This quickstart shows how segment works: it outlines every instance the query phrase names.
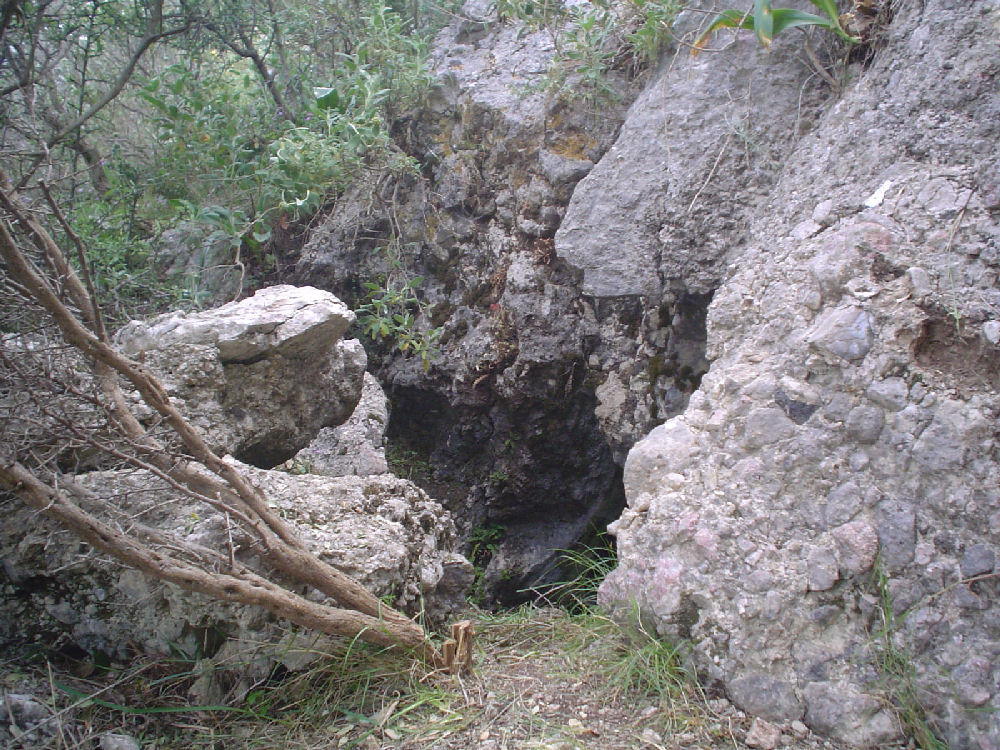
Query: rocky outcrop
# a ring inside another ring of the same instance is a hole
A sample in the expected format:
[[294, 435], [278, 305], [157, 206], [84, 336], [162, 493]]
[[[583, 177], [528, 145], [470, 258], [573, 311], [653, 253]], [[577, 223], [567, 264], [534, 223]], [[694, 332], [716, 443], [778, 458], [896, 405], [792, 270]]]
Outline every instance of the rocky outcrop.
[[[721, 279], [708, 311], [707, 372], [683, 413], [657, 428], [630, 451], [624, 472], [628, 507], [615, 525], [621, 564], [602, 586], [602, 601], [623, 611], [636, 604], [662, 634], [692, 639], [697, 664], [747, 711], [773, 722], [803, 721], [814, 729], [864, 748], [893, 739], [901, 729], [892, 712], [892, 692], [907, 678], [883, 672], [886, 647], [906, 655], [916, 695], [931, 724], [954, 749], [1000, 746], [996, 712], [1000, 705], [1000, 587], [995, 566], [1000, 535], [999, 350], [998, 346], [1000, 239], [996, 144], [1000, 135], [998, 8], [994, 2], [901, 1], [869, 68], [852, 67], [855, 77], [840, 98], [785, 155], [778, 180], [763, 202], [749, 207], [750, 233], [715, 263]], [[740, 47], [697, 62], [721, 70], [740, 65]], [[789, 86], [784, 111], [794, 111], [797, 96]], [[599, 251], [586, 267], [600, 267]]]
[[276, 286], [263, 289], [249, 298], [200, 313], [167, 313], [147, 322], [133, 321], [121, 330], [116, 338], [124, 353], [146, 363], [157, 372], [175, 404], [200, 429], [215, 450], [265, 468], [279, 464], [307, 445], [322, 428], [340, 423], [352, 414], [361, 394], [362, 375], [368, 361], [358, 341], [343, 339], [343, 335], [356, 316], [330, 293], [307, 287]]
[[[262, 290], [248, 300], [195, 314], [174, 314], [130, 324], [117, 335], [123, 349], [163, 375], [163, 383], [174, 402], [220, 451], [254, 456], [283, 455], [321, 436], [283, 472], [256, 468], [230, 458], [269, 499], [312, 551], [397, 607], [438, 621], [462, 605], [473, 576], [472, 565], [456, 552], [459, 542], [451, 516], [413, 483], [387, 473], [383, 444], [386, 415], [385, 397], [373, 379], [364, 377], [365, 356], [358, 343], [341, 338], [354, 315], [333, 295], [316, 289], [281, 286]], [[263, 609], [219, 602], [146, 577], [94, 554], [87, 546], [7, 496], [0, 499], [5, 515], [0, 541], [4, 577], [0, 602], [0, 640], [22, 644], [27, 637], [71, 644], [75, 648], [124, 657], [133, 644], [156, 654], [178, 649], [191, 656], [212, 651], [227, 637], [265, 642], [280, 639], [283, 626]], [[254, 544], [230, 519], [143, 469], [83, 471], [60, 481], [75, 482], [111, 504], [123, 529], [137, 518], [145, 526], [199, 548], [231, 555], [252, 569], [262, 568]], [[364, 398], [344, 425], [332, 427], [348, 417], [363, 392]], [[23, 632], [23, 622], [34, 623], [31, 633]]]
[[[749, 33], [726, 47], [724, 62], [719, 55], [705, 54], [695, 58], [683, 54], [670, 58], [633, 104], [613, 147], [577, 186], [555, 239], [556, 255], [584, 272], [580, 293], [597, 298], [638, 297], [660, 300], [685, 294], [712, 295], [724, 273], [729, 252], [744, 234], [747, 219], [766, 201], [767, 189], [776, 179], [779, 156], [807, 125], [803, 121], [823, 97], [818, 86], [810, 85], [811, 72], [796, 59], [791, 49], [779, 47], [767, 58]], [[679, 18], [675, 33], [682, 35], [703, 18], [690, 10]], [[659, 321], [669, 331], [671, 319]]]
[[[366, 185], [344, 195], [304, 248], [294, 278], [354, 300], [362, 283], [398, 273], [381, 247], [391, 245], [410, 275], [424, 279], [418, 289], [430, 312], [416, 320], [418, 329], [441, 325], [440, 352], [425, 371], [421, 360], [371, 346], [373, 368], [394, 406], [388, 434], [400, 450], [433, 467], [433, 484], [447, 487], [448, 503], [466, 536], [479, 527], [503, 528], [506, 533], [486, 571], [487, 588], [500, 598], [512, 599], [547, 569], [556, 549], [569, 547], [592, 525], [603, 525], [621, 510], [620, 470], [598, 425], [589, 361], [599, 329], [592, 308], [580, 299], [576, 286], [581, 274], [554, 257], [552, 240], [574, 188], [613, 141], [627, 99], [602, 108], [599, 116], [586, 101], [567, 102], [545, 92], [543, 84], [555, 52], [552, 30], [499, 21], [482, 3], [466, 5], [464, 16], [442, 31], [431, 56], [437, 80], [424, 111], [396, 128], [400, 141], [421, 164], [421, 176], [387, 180], [375, 196]], [[621, 72], [612, 72], [617, 88], [628, 93], [630, 84]]]

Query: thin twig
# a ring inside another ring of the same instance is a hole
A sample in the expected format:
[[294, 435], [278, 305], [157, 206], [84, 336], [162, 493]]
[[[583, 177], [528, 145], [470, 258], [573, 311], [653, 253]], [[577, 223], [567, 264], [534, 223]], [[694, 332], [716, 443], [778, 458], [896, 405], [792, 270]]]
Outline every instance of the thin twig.
[[[229, 558], [229, 562], [231, 570], [236, 570], [236, 565], [235, 554], [233, 542], [231, 526], [228, 510], [225, 514]], [[221, 504], [221, 495], [217, 494], [217, 498]]]
[[690, 214], [694, 207], [699, 197], [706, 188], [714, 175], [725, 152], [734, 135], [731, 131], [727, 137], [709, 173], [701, 187], [697, 191], [687, 209], [686, 213]]
[[85, 249], [81, 239], [71, 226], [52, 195], [48, 184], [43, 180], [38, 183], [55, 216], [77, 251], [78, 259], [86, 287], [90, 297], [91, 309], [95, 331], [100, 339], [105, 342], [109, 340], [97, 300], [97, 296], [90, 271], [90, 267], [87, 261]]
[[805, 39], [804, 48], [806, 53], [813, 65], [815, 70], [833, 89], [835, 93], [840, 91], [840, 87], [838, 83], [819, 61], [810, 44], [808, 37]]

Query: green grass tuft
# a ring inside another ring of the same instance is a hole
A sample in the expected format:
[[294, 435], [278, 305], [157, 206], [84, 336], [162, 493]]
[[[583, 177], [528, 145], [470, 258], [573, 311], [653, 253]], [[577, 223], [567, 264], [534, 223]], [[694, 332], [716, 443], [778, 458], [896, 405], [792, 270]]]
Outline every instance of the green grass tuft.
[[881, 622], [879, 626], [873, 633], [873, 645], [877, 658], [877, 665], [881, 673], [883, 688], [904, 730], [920, 750], [948, 750], [948, 744], [939, 737], [922, 704], [914, 663], [910, 652], [896, 642], [896, 618], [893, 609], [889, 585], [889, 578], [880, 555], [873, 568], [872, 583], [878, 596], [878, 612]]

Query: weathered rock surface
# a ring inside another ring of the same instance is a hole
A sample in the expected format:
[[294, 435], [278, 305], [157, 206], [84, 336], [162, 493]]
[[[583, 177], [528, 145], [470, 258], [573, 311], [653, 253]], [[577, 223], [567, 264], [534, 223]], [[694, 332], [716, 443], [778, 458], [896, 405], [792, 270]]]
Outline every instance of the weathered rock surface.
[[[382, 444], [387, 415], [385, 398], [376, 382], [364, 373], [365, 355], [358, 342], [341, 340], [354, 315], [330, 293], [315, 289], [280, 286], [262, 290], [248, 300], [197, 314], [161, 316], [148, 323], [132, 322], [118, 335], [124, 349], [162, 374], [164, 385], [181, 410], [221, 451], [254, 456], [284, 455], [321, 433], [311, 455], [290, 465], [294, 471], [310, 470], [309, 460], [332, 476], [269, 471], [241, 464], [243, 472], [259, 487], [314, 552], [399, 608], [441, 619], [462, 604], [473, 577], [472, 565], [456, 551], [460, 544], [450, 514], [411, 482], [388, 473]], [[280, 628], [265, 610], [222, 603], [156, 581], [97, 556], [83, 544], [6, 496], [0, 499], [6, 520], [0, 532], [0, 553], [4, 574], [0, 604], [0, 638], [13, 643], [59, 636], [80, 648], [124, 656], [132, 643], [161, 654], [176, 646], [193, 655], [229, 636], [267, 642]], [[130, 518], [200, 547], [231, 553], [251, 567], [259, 567], [252, 542], [222, 515], [176, 491], [144, 470], [105, 470], [64, 477], [109, 500], [126, 526]], [[347, 418], [363, 391], [365, 398], [343, 426], [328, 428]], [[32, 633], [22, 632], [25, 621], [33, 623]]]
[[[551, 31], [488, 18], [482, 2], [440, 33], [432, 58], [438, 81], [421, 116], [398, 126], [408, 152], [422, 163], [422, 177], [387, 181], [380, 196], [367, 196], [364, 185], [345, 195], [306, 245], [295, 272], [296, 281], [328, 289], [351, 301], [362, 283], [393, 272], [384, 253], [372, 251], [394, 237], [410, 275], [424, 277], [419, 292], [432, 309], [417, 320], [417, 327], [442, 326], [441, 353], [425, 372], [419, 360], [375, 349], [373, 369], [394, 404], [388, 434], [401, 450], [434, 467], [433, 482], [449, 486], [449, 505], [466, 535], [480, 526], [504, 527], [507, 534], [487, 572], [488, 588], [512, 597], [547, 567], [555, 549], [569, 547], [593, 522], [602, 525], [619, 512], [622, 503], [620, 473], [594, 413], [596, 401], [588, 374], [598, 327], [591, 308], [580, 300], [576, 287], [579, 274], [553, 256], [553, 238], [574, 187], [612, 142], [626, 102], [610, 104], [596, 117], [591, 104], [560, 101], [539, 88], [556, 52]], [[630, 84], [616, 71], [615, 81], [626, 93]]]
[[[557, 255], [584, 272], [581, 293], [598, 297], [642, 296], [662, 299], [664, 290], [711, 294], [719, 283], [729, 249], [741, 236], [746, 219], [766, 197], [764, 188], [776, 179], [775, 160], [785, 144], [793, 141], [802, 127], [800, 91], [811, 106], [816, 90], [808, 86], [809, 72], [788, 53], [777, 50], [769, 59], [750, 34], [727, 46], [724, 64], [718, 55], [680, 56], [670, 61], [669, 69], [654, 78], [632, 106], [614, 145], [577, 187], [555, 238]], [[680, 17], [676, 31], [682, 34], [703, 17], [688, 12]]]
[[385, 433], [389, 417], [389, 405], [384, 392], [376, 379], [366, 371], [360, 399], [354, 411], [347, 421], [336, 427], [324, 427], [309, 444], [286, 463], [286, 467], [293, 472], [330, 476], [365, 476], [389, 473], [385, 452]]
[[[654, 430], [629, 453], [624, 480], [629, 506], [615, 525], [621, 565], [603, 584], [601, 601], [625, 611], [635, 602], [662, 634], [693, 639], [699, 667], [725, 687], [737, 705], [771, 723], [798, 722], [862, 748], [894, 739], [900, 729], [886, 701], [878, 657], [886, 605], [895, 613], [893, 643], [910, 655], [920, 698], [932, 723], [952, 748], [1000, 747], [1000, 588], [995, 565], [1000, 536], [1000, 354], [991, 325], [1000, 319], [1000, 216], [996, 200], [1000, 107], [999, 8], [995, 2], [896, 2], [886, 41], [837, 101], [785, 155], [778, 180], [762, 202], [749, 207], [750, 234], [714, 259], [721, 280], [709, 307], [707, 353], [711, 366], [683, 413]], [[699, 64], [724, 70], [739, 65], [745, 50], [740, 45]], [[732, 164], [719, 163], [713, 182], [736, 179]], [[599, 213], [587, 216], [588, 226], [619, 219]], [[794, 86], [783, 87], [787, 109], [795, 107]], [[600, 240], [584, 269], [600, 266]], [[649, 274], [631, 290], [656, 288]], [[596, 269], [590, 276], [593, 291], [604, 290]], [[773, 119], [750, 109], [750, 122]], [[774, 62], [779, 87], [787, 68]], [[597, 181], [600, 163], [583, 182]], [[613, 170], [627, 179], [627, 163]], [[637, 173], [649, 171], [644, 155]]]
[[[77, 647], [125, 657], [131, 642], [153, 653], [168, 653], [173, 646], [193, 655], [204, 648], [206, 637], [216, 644], [223, 637], [263, 640], [280, 631], [272, 616], [262, 609], [221, 603], [156, 581], [91, 554], [70, 535], [42, 522], [37, 515], [7, 501], [0, 551], [6, 575], [0, 623], [4, 640], [22, 642], [21, 623], [34, 622], [33, 637], [44, 638], [64, 632]], [[457, 545], [454, 525], [444, 509], [409, 481], [387, 474], [368, 477], [325, 477], [243, 468], [255, 485], [261, 488], [312, 550], [323, 559], [358, 580], [378, 596], [389, 596], [394, 605], [409, 611], [425, 610], [433, 619], [443, 617], [461, 604], [473, 577], [470, 563], [452, 551]], [[106, 496], [112, 494], [125, 513], [194, 544], [216, 550], [229, 550], [230, 536], [237, 559], [255, 566], [253, 546], [219, 514], [207, 513], [204, 505], [179, 496], [142, 471], [130, 472], [92, 472], [78, 477], [83, 485]]]
[[352, 413], [359, 398], [367, 359], [359, 342], [342, 338], [355, 315], [330, 293], [313, 288], [282, 285], [263, 289], [247, 299], [198, 313], [168, 313], [147, 322], [132, 321], [116, 337], [125, 354], [143, 360], [159, 374], [168, 392], [182, 413], [188, 413], [214, 449], [258, 466], [271, 467], [289, 458], [308, 444], [322, 427], [340, 424]]

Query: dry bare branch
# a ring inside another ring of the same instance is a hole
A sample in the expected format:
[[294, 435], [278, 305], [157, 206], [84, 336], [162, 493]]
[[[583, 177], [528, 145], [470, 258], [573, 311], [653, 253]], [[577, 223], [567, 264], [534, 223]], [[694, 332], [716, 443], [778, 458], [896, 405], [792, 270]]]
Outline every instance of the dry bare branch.
[[[400, 645], [416, 651], [437, 668], [444, 664], [421, 627], [404, 614], [388, 607], [358, 582], [317, 558], [270, 505], [267, 498], [232, 464], [213, 452], [196, 428], [178, 411], [153, 371], [115, 349], [106, 333], [91, 292], [46, 229], [23, 208], [6, 180], [0, 188], [0, 203], [9, 221], [0, 221], [0, 253], [5, 291], [22, 297], [22, 332], [0, 340], [0, 437], [0, 485], [27, 504], [62, 524], [97, 549], [148, 575], [225, 601], [260, 606], [299, 625], [333, 635], [356, 637], [380, 645]], [[235, 523], [264, 561], [283, 577], [319, 590], [338, 606], [313, 602], [238, 562], [232, 540], [227, 556], [154, 529], [81, 484], [62, 464], [78, 464], [87, 450], [118, 466], [129, 466], [172, 490], [175, 496], [198, 500]], [[157, 434], [136, 414], [122, 384], [136, 391], [156, 416]], [[48, 319], [70, 348], [58, 345], [40, 322]], [[91, 362], [90, 375], [80, 373], [80, 362]], [[21, 389], [6, 383], [11, 377], [19, 381]]]

